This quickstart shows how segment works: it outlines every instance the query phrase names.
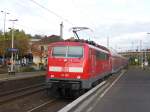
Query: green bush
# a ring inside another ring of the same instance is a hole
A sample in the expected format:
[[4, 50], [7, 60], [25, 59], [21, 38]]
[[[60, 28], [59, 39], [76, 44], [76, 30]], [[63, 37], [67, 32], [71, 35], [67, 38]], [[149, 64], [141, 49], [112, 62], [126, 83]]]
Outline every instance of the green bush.
[[22, 67], [21, 70], [21, 72], [32, 72], [36, 70], [32, 67]]

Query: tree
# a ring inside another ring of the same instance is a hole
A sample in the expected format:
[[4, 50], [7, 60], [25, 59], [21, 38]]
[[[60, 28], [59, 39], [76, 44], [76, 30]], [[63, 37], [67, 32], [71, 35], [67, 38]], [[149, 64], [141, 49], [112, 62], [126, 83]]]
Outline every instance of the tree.
[[[20, 57], [21, 56], [25, 55], [28, 51], [29, 47], [29, 41], [30, 35], [25, 34], [25, 33], [22, 29], [21, 31], [17, 30], [14, 30], [14, 48], [18, 49], [19, 51], [18, 53]], [[7, 58], [8, 56], [10, 57], [11, 52], [6, 49], [11, 48], [12, 31], [13, 30], [9, 30], [11, 31], [5, 33], [5, 39], [4, 37], [0, 32], [0, 54], [2, 57], [5, 51]]]
[[3, 36], [2, 31], [0, 31], [0, 55], [1, 57], [3, 53], [4, 55], [4, 45], [5, 47], [4, 42], [4, 34]]
[[44, 37], [40, 35], [35, 34], [37, 35], [35, 35], [31, 38], [41, 39]]

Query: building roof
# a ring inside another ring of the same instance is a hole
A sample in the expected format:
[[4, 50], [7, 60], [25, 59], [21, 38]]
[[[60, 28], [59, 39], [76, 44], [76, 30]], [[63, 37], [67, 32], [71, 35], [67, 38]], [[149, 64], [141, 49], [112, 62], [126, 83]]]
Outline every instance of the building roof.
[[39, 42], [38, 40], [38, 44], [45, 44], [45, 45], [55, 42], [62, 41], [63, 40], [60, 36], [56, 35], [52, 35], [50, 36], [42, 38]]
[[41, 53], [44, 51], [41, 51], [41, 47], [38, 47], [42, 45], [47, 45], [54, 42], [62, 41], [63, 40], [60, 36], [56, 35], [50, 35], [52, 36], [48, 36], [43, 38], [38, 41], [33, 41], [32, 44], [31, 48], [32, 50], [32, 54], [38, 56], [36, 55], [41, 56]]

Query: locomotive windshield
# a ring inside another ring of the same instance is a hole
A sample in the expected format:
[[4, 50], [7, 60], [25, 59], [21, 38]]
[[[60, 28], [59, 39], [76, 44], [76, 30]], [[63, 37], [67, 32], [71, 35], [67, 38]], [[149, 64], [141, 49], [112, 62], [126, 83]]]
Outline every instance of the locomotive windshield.
[[81, 46], [56, 46], [58, 47], [53, 47], [53, 49], [52, 56], [57, 57], [72, 58], [82, 58], [83, 56], [83, 47]]
[[54, 47], [53, 49], [52, 56], [59, 57], [66, 57], [66, 47]]

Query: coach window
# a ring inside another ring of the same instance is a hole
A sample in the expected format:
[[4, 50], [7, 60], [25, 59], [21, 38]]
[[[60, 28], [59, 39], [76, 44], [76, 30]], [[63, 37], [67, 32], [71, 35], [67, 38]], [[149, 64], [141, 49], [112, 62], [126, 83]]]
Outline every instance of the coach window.
[[103, 56], [102, 52], [98, 51], [96, 51], [96, 58], [100, 60], [103, 60]]
[[99, 52], [97, 50], [96, 52], [96, 59], [100, 59], [99, 56]]
[[100, 60], [108, 60], [109, 57], [108, 54], [102, 52], [96, 51], [96, 58]]
[[107, 60], [109, 59], [109, 55], [105, 53], [103, 53], [104, 55], [104, 59]]
[[107, 53], [106, 55], [106, 60], [110, 59], [109, 58], [109, 55]]
[[104, 60], [105, 60], [106, 56], [105, 53], [100, 53], [100, 58]]

